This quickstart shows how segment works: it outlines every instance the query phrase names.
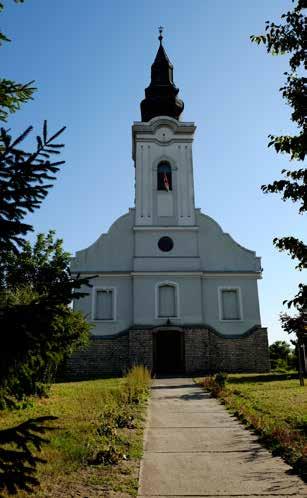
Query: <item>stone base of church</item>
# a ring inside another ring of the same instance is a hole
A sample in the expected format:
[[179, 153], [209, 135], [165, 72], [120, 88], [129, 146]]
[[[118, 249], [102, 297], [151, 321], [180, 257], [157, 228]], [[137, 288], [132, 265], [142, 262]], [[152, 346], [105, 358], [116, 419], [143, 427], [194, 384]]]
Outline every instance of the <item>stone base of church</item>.
[[119, 337], [103, 339], [93, 337], [90, 341], [89, 346], [76, 352], [67, 359], [61, 378], [68, 380], [80, 380], [113, 375], [122, 375], [129, 367], [129, 359], [128, 354], [129, 344], [128, 335], [124, 335]]
[[[88, 347], [75, 353], [68, 359], [65, 370], [65, 378], [72, 380], [77, 379], [97, 378], [103, 376], [124, 374], [132, 365], [143, 364], [153, 372], [158, 371], [158, 364], [156, 344], [158, 334], [163, 334], [163, 330], [172, 331], [179, 334], [182, 345], [182, 362], [181, 373], [213, 373], [218, 371], [231, 372], [268, 372], [270, 368], [267, 329], [256, 327], [241, 336], [231, 337], [225, 337], [209, 328], [169, 327], [161, 327], [157, 328], [144, 328], [140, 329], [134, 328], [114, 338], [93, 337]], [[171, 349], [168, 354], [172, 355]]]

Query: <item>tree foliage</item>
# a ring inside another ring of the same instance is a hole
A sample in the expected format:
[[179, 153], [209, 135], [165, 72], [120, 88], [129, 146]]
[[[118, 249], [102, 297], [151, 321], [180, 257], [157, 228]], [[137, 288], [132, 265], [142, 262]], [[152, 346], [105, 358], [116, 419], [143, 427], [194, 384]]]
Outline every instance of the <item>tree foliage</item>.
[[20, 147], [23, 140], [29, 135], [33, 128], [29, 127], [17, 138], [13, 139], [5, 129], [1, 128], [0, 141], [0, 252], [15, 250], [25, 242], [24, 237], [29, 231], [33, 231], [33, 227], [23, 221], [26, 215], [38, 208], [52, 186], [52, 182], [56, 179], [55, 174], [59, 171], [59, 166], [65, 163], [65, 161], [50, 161], [51, 156], [59, 154], [63, 144], [55, 143], [55, 141], [65, 129], [65, 126], [48, 138], [47, 122], [45, 120], [42, 135], [36, 137], [36, 149], [32, 152], [23, 151]]
[[0, 321], [2, 330], [0, 342], [1, 349], [0, 358], [0, 388], [3, 392], [4, 398], [12, 396], [22, 400], [24, 396], [45, 394], [47, 385], [53, 382], [59, 366], [63, 360], [77, 348], [87, 344], [89, 326], [81, 313], [73, 311], [66, 306], [59, 303], [59, 297], [56, 293], [57, 290], [62, 291], [61, 287], [54, 286], [51, 293], [43, 297], [37, 295], [31, 300], [26, 300], [26, 304], [13, 302], [9, 302], [3, 311], [2, 317]]
[[[21, 397], [25, 394], [37, 393], [38, 383], [50, 378], [50, 370], [54, 370], [63, 357], [86, 338], [88, 333], [88, 325], [82, 316], [73, 312], [70, 307], [71, 300], [84, 295], [77, 290], [88, 281], [72, 278], [69, 271], [69, 257], [63, 250], [61, 241], [54, 240], [54, 233], [50, 232], [47, 236], [40, 235], [33, 249], [25, 238], [29, 231], [34, 231], [32, 225], [25, 222], [25, 217], [39, 207], [51, 188], [61, 165], [65, 162], [52, 159], [61, 152], [63, 144], [56, 141], [66, 127], [49, 136], [46, 120], [41, 135], [37, 136], [35, 150], [25, 151], [21, 143], [28, 137], [33, 128], [29, 126], [18, 138], [13, 138], [7, 129], [2, 128], [0, 135], [0, 327], [0, 388], [4, 392]], [[5, 100], [6, 91], [12, 89], [10, 80], [0, 80], [0, 113], [12, 112], [17, 109], [20, 102], [20, 94], [15, 96], [17, 101], [9, 103]], [[6, 36], [2, 35], [2, 41], [10, 41]], [[0, 12], [4, 9], [3, 1], [0, 5]], [[27, 93], [22, 98], [27, 99]]]
[[33, 98], [32, 96], [36, 89], [33, 85], [34, 81], [29, 82], [24, 84], [22, 83], [18, 83], [12, 80], [4, 79], [0, 79], [0, 100], [1, 104], [0, 111], [0, 121], [7, 121], [10, 113], [13, 113], [20, 109], [22, 104], [26, 103]]
[[290, 368], [296, 368], [296, 357], [294, 352], [290, 345], [287, 342], [279, 340], [270, 345], [269, 348], [271, 367], [272, 369], [281, 368], [286, 370]]
[[[307, 69], [306, 50], [306, 24], [303, 10], [307, 7], [306, 0], [297, 0], [293, 9], [282, 15], [280, 25], [266, 20], [265, 34], [251, 37], [252, 41], [258, 44], [262, 43], [266, 45], [267, 52], [273, 55], [288, 55], [290, 71], [285, 73], [286, 81], [280, 89], [282, 96], [291, 108], [291, 120], [295, 123], [297, 131], [294, 135], [284, 135], [280, 136], [269, 135], [269, 147], [274, 147], [276, 152], [288, 154], [290, 160], [303, 162], [306, 155], [307, 141], [306, 86], [307, 80], [302, 74], [303, 68]], [[282, 178], [261, 187], [264, 193], [279, 193], [283, 201], [292, 200], [298, 207], [298, 212], [303, 215], [307, 210], [307, 169], [303, 167], [291, 168], [282, 170]], [[273, 239], [274, 245], [281, 251], [286, 251], [291, 257], [297, 261], [297, 269], [301, 270], [307, 266], [307, 244], [292, 235]], [[285, 301], [289, 307], [294, 306], [302, 315], [307, 297], [307, 286], [300, 284], [298, 294], [289, 301]], [[291, 320], [287, 322], [287, 315], [283, 315], [282, 322], [283, 328], [289, 332], [293, 324]]]
[[38, 234], [33, 247], [29, 241], [25, 242], [22, 249], [18, 254], [14, 251], [11, 251], [6, 254], [6, 260], [3, 269], [3, 276], [2, 287], [10, 290], [14, 292], [21, 288], [28, 288], [40, 295], [48, 293], [52, 285], [57, 284], [64, 284], [71, 280], [69, 269], [70, 258], [70, 254], [63, 249], [63, 240], [59, 239], [55, 239], [55, 230], [50, 230], [47, 235], [42, 234]]
[[[4, 33], [0, 32], [0, 45], [4, 42], [9, 42], [11, 41]], [[3, 1], [1, 1], [0, 4], [0, 13], [4, 11], [5, 5]], [[17, 4], [24, 3], [24, 0], [15, 0], [13, 1]]]
[[[35, 81], [31, 81], [27, 83], [19, 83], [15, 81], [8, 79], [0, 78], [0, 121], [6, 122], [10, 114], [15, 112], [20, 109], [21, 105], [31, 100], [36, 88], [32, 86]], [[4, 33], [0, 31], [0, 47], [5, 42], [9, 42], [12, 40], [7, 37]], [[3, 2], [0, 2], [0, 13], [2, 13], [5, 6]], [[24, 3], [24, 0], [14, 0], [15, 3]]]
[[[31, 125], [18, 137], [13, 139], [8, 130], [2, 128], [0, 135], [0, 339], [0, 410], [8, 402], [10, 407], [14, 406], [14, 400], [29, 394], [40, 394], [45, 383], [52, 380], [58, 366], [65, 356], [88, 339], [89, 326], [82, 314], [71, 311], [70, 304], [73, 299], [84, 295], [77, 290], [88, 281], [72, 278], [69, 271], [69, 256], [63, 250], [61, 241], [54, 240], [54, 233], [50, 232], [47, 236], [40, 235], [33, 249], [25, 238], [29, 231], [33, 231], [32, 225], [25, 222], [25, 217], [39, 207], [52, 185], [60, 166], [65, 161], [52, 161], [51, 157], [60, 153], [63, 144], [55, 143], [65, 127], [49, 137], [45, 120], [41, 137], [37, 136], [35, 149], [29, 152], [21, 149], [21, 144], [33, 130]], [[33, 454], [33, 448], [40, 450], [42, 443], [47, 441], [39, 435], [50, 429], [43, 423], [55, 417], [43, 417], [29, 420], [16, 427], [0, 430], [0, 491], [16, 494], [19, 488], [30, 492], [33, 486], [39, 483], [35, 476], [36, 464], [43, 461]], [[31, 99], [35, 89], [31, 86], [33, 82], [21, 84], [3, 77], [0, 81], [0, 120], [6, 121], [10, 113], [17, 111], [23, 103]], [[11, 40], [0, 32], [0, 45]], [[5, 5], [0, 1], [0, 13]], [[24, 0], [15, 0], [16, 4]]]
[[2, 310], [0, 318], [1, 330], [8, 332], [0, 335], [0, 379], [0, 387], [6, 394], [20, 398], [26, 395], [41, 393], [44, 385], [52, 381], [59, 365], [74, 349], [85, 344], [88, 338], [89, 326], [82, 315], [69, 307], [71, 300], [85, 295], [77, 290], [88, 281], [71, 278], [69, 267], [70, 255], [63, 250], [63, 241], [55, 238], [55, 231], [50, 231], [47, 235], [39, 234], [33, 248], [28, 241], [18, 255], [13, 250], [6, 253], [6, 258], [2, 266], [2, 290], [0, 302]]

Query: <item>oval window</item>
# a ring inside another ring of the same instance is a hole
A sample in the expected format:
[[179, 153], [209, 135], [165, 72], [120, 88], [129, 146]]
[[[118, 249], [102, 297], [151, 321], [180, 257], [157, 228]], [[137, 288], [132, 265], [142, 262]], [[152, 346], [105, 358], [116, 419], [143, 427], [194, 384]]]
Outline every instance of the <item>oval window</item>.
[[165, 236], [166, 237], [162, 237], [158, 242], [158, 246], [161, 251], [168, 252], [172, 250], [174, 246], [174, 244], [173, 240], [169, 237]]

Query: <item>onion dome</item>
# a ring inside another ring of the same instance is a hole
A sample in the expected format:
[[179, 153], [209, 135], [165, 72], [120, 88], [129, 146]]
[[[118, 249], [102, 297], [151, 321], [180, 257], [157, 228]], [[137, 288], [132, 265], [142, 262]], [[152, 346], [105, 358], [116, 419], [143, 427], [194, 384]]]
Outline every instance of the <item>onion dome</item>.
[[184, 105], [183, 101], [177, 98], [179, 90], [175, 85], [173, 81], [173, 67], [166, 53], [162, 43], [163, 38], [162, 33], [163, 28], [159, 27], [159, 40], [160, 44], [154, 61], [151, 67], [151, 80], [150, 84], [145, 90], [145, 98], [141, 103], [141, 111], [142, 121], [146, 122], [157, 116], [169, 116], [178, 120], [180, 115], [184, 109]]

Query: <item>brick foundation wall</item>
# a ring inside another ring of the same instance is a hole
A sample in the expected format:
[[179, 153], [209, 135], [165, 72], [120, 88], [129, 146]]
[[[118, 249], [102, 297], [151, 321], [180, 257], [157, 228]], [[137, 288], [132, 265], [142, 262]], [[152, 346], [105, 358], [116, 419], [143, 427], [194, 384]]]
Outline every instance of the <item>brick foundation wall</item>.
[[209, 360], [209, 353], [210, 347], [209, 338], [210, 336], [208, 330], [204, 329], [185, 329], [184, 333], [185, 339], [185, 368], [186, 372], [208, 371], [210, 367]]
[[[263, 328], [259, 328], [239, 338], [226, 338], [206, 328], [187, 328], [183, 329], [184, 338], [185, 368], [186, 373], [223, 371], [228, 372], [265, 372], [270, 370], [267, 330]], [[66, 379], [73, 380], [100, 377], [100, 376], [122, 374], [131, 366], [137, 364], [143, 364], [153, 371], [154, 351], [154, 342], [153, 337], [156, 332], [152, 329], [130, 329], [127, 334], [104, 339], [100, 338], [92, 339], [88, 348], [75, 353], [68, 359], [64, 375]]]
[[209, 367], [211, 371], [217, 371], [238, 372], [242, 371], [247, 372], [266, 372], [270, 370], [269, 351], [268, 346], [267, 329], [263, 328], [259, 328], [254, 331], [240, 338], [225, 338], [213, 333], [210, 334], [210, 358]]
[[103, 377], [107, 375], [120, 375], [128, 369], [129, 363], [128, 355], [129, 339], [128, 335], [108, 339], [92, 338], [88, 347], [78, 351], [69, 358], [66, 363], [63, 375], [65, 379], [73, 380]]
[[151, 370], [153, 369], [153, 334], [152, 330], [135, 330], [133, 329], [129, 331], [129, 362], [131, 366], [141, 364], [145, 366]]

